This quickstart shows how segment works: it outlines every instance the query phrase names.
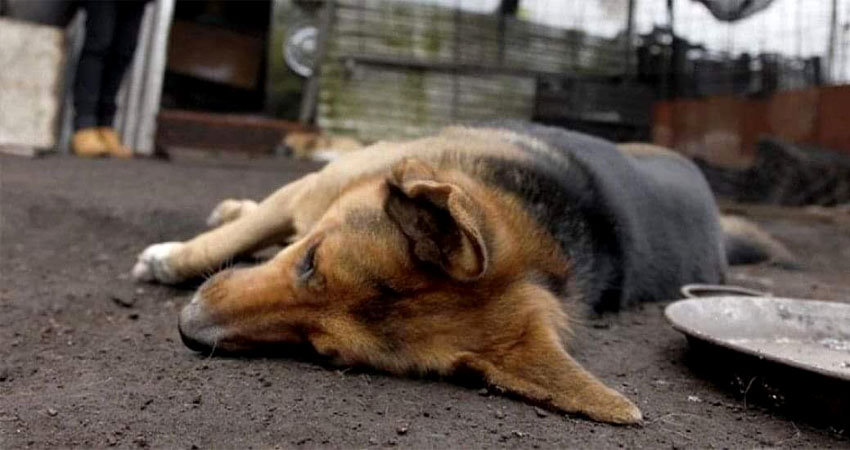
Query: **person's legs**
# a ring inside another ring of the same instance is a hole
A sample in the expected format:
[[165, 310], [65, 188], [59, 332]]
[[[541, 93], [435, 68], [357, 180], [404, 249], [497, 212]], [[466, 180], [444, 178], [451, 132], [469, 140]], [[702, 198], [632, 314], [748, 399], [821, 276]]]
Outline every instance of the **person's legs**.
[[115, 28], [116, 6], [115, 2], [91, 0], [82, 2], [82, 6], [86, 12], [84, 44], [78, 63], [73, 88], [73, 98], [75, 114], [74, 123], [75, 133], [72, 139], [72, 146], [75, 153], [80, 156], [102, 156], [108, 154], [108, 150], [97, 129], [98, 107], [106, 55], [113, 39], [113, 33]]
[[140, 25], [143, 17], [146, 0], [123, 0], [116, 3], [116, 19], [114, 25], [113, 39], [106, 56], [97, 109], [97, 121], [101, 138], [105, 142], [110, 154], [119, 157], [127, 158], [132, 156], [132, 150], [122, 144], [118, 135], [113, 127], [116, 110], [116, 96], [126, 71], [132, 61], [137, 44]]
[[144, 0], [125, 0], [115, 3], [116, 14], [114, 24], [114, 32], [111, 44], [106, 55], [97, 108], [97, 125], [103, 127], [113, 127], [116, 110], [116, 97], [122, 80], [128, 67], [132, 61], [138, 40], [138, 34], [146, 3]]
[[98, 126], [98, 105], [101, 93], [101, 89], [106, 58], [113, 40], [116, 18], [116, 3], [111, 1], [93, 1], [83, 1], [82, 6], [86, 12], [85, 37], [84, 43], [77, 67], [74, 87], [75, 129], [80, 129]]

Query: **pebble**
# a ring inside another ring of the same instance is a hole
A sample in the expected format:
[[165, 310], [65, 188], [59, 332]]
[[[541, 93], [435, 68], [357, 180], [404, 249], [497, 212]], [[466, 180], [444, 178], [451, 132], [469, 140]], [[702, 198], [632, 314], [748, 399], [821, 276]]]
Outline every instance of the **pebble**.
[[404, 426], [400, 426], [396, 431], [398, 435], [405, 435], [408, 431], [409, 429], [407, 425], [402, 425]]
[[113, 295], [111, 298], [114, 303], [122, 307], [127, 308], [132, 308], [136, 301], [135, 297], [124, 298], [119, 296]]
[[535, 407], [534, 410], [537, 415], [537, 416], [542, 418], [548, 416], [548, 413], [543, 409], [539, 407]]
[[48, 415], [49, 415], [52, 417], [57, 415], [58, 413], [58, 411], [56, 409], [52, 408], [48, 408], [47, 411]]

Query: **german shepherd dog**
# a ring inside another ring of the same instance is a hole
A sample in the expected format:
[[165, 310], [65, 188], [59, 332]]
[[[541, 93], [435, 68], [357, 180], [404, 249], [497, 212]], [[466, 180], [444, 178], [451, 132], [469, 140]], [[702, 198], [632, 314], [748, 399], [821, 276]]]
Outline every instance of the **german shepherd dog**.
[[209, 222], [216, 227], [186, 242], [168, 242], [150, 246], [140, 254], [132, 273], [139, 280], [173, 283], [209, 273], [231, 259], [275, 244], [286, 245], [274, 258], [253, 267], [223, 270], [204, 282], [179, 316], [179, 329], [185, 344], [193, 350], [239, 352], [277, 344], [307, 344], [339, 364], [369, 366], [393, 373], [432, 373], [447, 375], [460, 370], [480, 374], [487, 383], [541, 405], [608, 423], [631, 424], [641, 422], [641, 412], [630, 400], [598, 380], [569, 355], [564, 344], [576, 304], [607, 310], [642, 301], [676, 298], [679, 286], [689, 283], [723, 283], [727, 264], [725, 244], [743, 232], [725, 234], [712, 193], [695, 165], [670, 151], [644, 144], [620, 145], [577, 133], [528, 124], [506, 123], [489, 127], [449, 127], [436, 136], [402, 143], [380, 143], [346, 156], [278, 190], [258, 204], [248, 200], [225, 200], [214, 210]]

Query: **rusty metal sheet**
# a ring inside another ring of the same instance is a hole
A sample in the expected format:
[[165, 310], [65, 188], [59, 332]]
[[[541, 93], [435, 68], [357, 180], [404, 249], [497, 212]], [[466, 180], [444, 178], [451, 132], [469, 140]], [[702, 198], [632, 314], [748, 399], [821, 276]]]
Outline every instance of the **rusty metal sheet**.
[[850, 124], [848, 124], [848, 113], [850, 109], [850, 86], [836, 86], [823, 88], [820, 98], [818, 116], [816, 142], [825, 147], [840, 150], [850, 153]]
[[748, 98], [732, 96], [720, 96], [703, 99], [681, 99], [657, 103], [654, 108], [653, 121], [653, 139], [655, 143], [673, 148], [687, 156], [703, 158], [714, 165], [729, 168], [747, 168], [754, 162], [757, 142], [763, 136], [772, 135], [792, 143], [825, 148], [850, 153], [850, 129], [846, 122], [846, 111], [850, 110], [850, 85], [784, 91], [767, 98]]

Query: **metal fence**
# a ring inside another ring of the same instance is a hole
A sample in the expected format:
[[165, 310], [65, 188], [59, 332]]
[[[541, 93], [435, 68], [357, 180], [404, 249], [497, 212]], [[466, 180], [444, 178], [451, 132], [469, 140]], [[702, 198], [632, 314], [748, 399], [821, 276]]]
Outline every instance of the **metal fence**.
[[850, 81], [850, 1], [775, 0], [763, 10], [737, 22], [720, 22], [702, 3], [691, 0], [338, 0], [329, 2], [319, 41], [320, 70], [315, 88], [316, 118], [321, 127], [367, 140], [424, 134], [448, 123], [504, 118], [530, 119], [589, 131], [620, 140], [650, 138], [652, 106], [658, 100], [732, 95], [757, 97], [791, 89]]

